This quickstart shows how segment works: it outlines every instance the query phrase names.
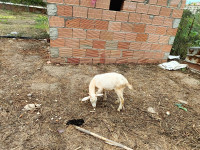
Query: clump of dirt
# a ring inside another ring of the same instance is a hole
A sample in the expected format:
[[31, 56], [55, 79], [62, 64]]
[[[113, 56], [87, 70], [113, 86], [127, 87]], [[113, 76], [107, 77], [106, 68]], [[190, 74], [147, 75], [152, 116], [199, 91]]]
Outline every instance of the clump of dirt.
[[[85, 122], [82, 127], [110, 139], [123, 144], [129, 147], [140, 150], [167, 150], [171, 149], [186, 150], [192, 149], [196, 150], [200, 148], [200, 115], [199, 102], [200, 92], [199, 75], [195, 75], [189, 71], [184, 72], [163, 70], [154, 65], [134, 65], [130, 64], [118, 65], [67, 65], [63, 66], [47, 64], [49, 58], [48, 49], [48, 45], [45, 41], [6, 39], [0, 39], [0, 117], [0, 149], [65, 149], [69, 150], [80, 149], [105, 150], [105, 149], [114, 150], [119, 149], [106, 144], [98, 139], [79, 132], [71, 126], [66, 126], [67, 121], [69, 120], [82, 118]], [[106, 72], [117, 72], [123, 74], [133, 86], [133, 90], [124, 90], [125, 108], [122, 112], [117, 112], [118, 105], [114, 103], [117, 97], [113, 91], [109, 91], [107, 95], [107, 100], [98, 99], [95, 113], [89, 111], [93, 108], [89, 101], [82, 103], [79, 100], [88, 95], [88, 86], [90, 81], [94, 75]], [[22, 111], [24, 106], [30, 103], [41, 104], [40, 109], [29, 111]], [[189, 111], [186, 111], [178, 108], [175, 104], [180, 102], [177, 100], [183, 100], [189, 103], [182, 105]], [[152, 107], [156, 113], [152, 113], [148, 112], [148, 107]]]

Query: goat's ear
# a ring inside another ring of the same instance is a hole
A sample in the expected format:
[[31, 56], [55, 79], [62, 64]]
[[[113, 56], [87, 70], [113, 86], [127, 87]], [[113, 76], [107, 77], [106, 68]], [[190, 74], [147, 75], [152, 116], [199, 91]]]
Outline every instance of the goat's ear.
[[96, 96], [103, 96], [103, 94], [96, 94]]
[[80, 101], [86, 101], [90, 99], [90, 96], [86, 97], [85, 97]]

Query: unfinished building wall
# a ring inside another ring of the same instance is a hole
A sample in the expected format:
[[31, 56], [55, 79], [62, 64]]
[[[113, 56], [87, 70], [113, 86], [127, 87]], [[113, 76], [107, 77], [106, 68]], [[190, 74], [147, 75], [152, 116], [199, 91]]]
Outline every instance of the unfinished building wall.
[[168, 55], [172, 47], [179, 23], [185, 6], [186, 0], [125, 0], [121, 9], [118, 11], [109, 10], [111, 0], [97, 0], [94, 6], [90, 0], [47, 0], [48, 4], [47, 8], [49, 17], [50, 35], [51, 40], [50, 43], [51, 61], [58, 63], [158, 63], [166, 61]]

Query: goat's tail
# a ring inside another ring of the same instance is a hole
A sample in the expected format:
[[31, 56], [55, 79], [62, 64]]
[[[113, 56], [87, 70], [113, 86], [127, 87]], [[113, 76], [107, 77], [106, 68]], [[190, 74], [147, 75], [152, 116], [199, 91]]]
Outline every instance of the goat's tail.
[[132, 84], [131, 86], [128, 82], [127, 85], [129, 89], [133, 89]]

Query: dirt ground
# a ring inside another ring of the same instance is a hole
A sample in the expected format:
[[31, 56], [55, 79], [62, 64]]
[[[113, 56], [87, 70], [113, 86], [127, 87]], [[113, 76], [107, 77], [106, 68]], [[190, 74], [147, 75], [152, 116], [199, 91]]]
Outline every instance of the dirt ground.
[[[44, 41], [5, 39], [0, 39], [0, 150], [26, 150], [33, 149], [38, 150], [42, 149], [57, 150], [118, 150], [119, 148], [106, 144], [100, 140], [76, 130], [73, 126], [67, 126], [66, 122], [71, 119], [84, 119], [85, 123], [81, 127], [137, 150], [196, 150], [200, 148], [200, 75], [191, 73], [188, 69], [184, 72], [178, 71], [168, 71], [160, 69], [157, 65], [75, 65], [67, 65], [63, 66], [59, 65], [47, 64], [48, 59], [48, 44]], [[97, 104], [96, 112], [89, 112], [93, 109], [89, 101], [82, 103], [78, 100], [88, 95], [88, 85], [92, 77], [96, 74], [115, 71], [121, 73], [126, 77], [133, 86], [133, 90], [126, 89], [124, 92], [125, 104], [125, 109], [121, 112], [117, 112], [118, 104], [114, 103], [117, 96], [113, 91], [108, 92], [108, 97], [106, 101], [99, 97]], [[36, 110], [26, 112], [22, 110], [25, 105], [33, 103], [41, 104], [40, 108]], [[189, 110], [187, 112], [179, 108], [174, 104], [181, 103], [177, 100], [182, 100], [189, 103], [182, 105]], [[147, 111], [150, 106], [157, 112], [153, 114]], [[170, 115], [165, 114], [168, 110]]]

